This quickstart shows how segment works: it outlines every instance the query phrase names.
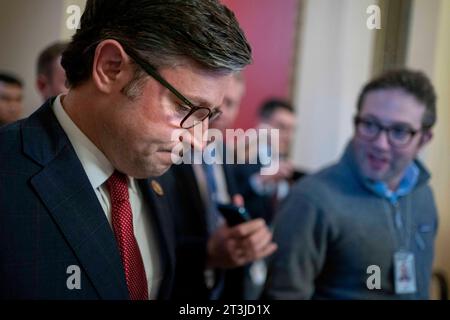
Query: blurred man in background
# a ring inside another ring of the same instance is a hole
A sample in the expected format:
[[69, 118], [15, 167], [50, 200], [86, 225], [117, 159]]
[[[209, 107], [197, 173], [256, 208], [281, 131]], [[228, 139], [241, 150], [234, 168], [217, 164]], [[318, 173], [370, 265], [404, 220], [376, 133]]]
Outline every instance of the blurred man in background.
[[432, 138], [432, 128], [436, 120], [436, 98], [433, 86], [423, 73], [406, 70], [398, 70], [386, 73], [370, 81], [361, 91], [354, 120], [354, 135], [338, 163], [302, 180], [293, 188], [275, 222], [274, 238], [280, 249], [271, 261], [265, 293], [266, 297], [274, 299], [428, 299], [435, 239], [438, 224], [437, 214], [432, 192], [428, 183], [430, 176], [421, 161], [417, 159], [418, 154]]
[[37, 74], [36, 85], [43, 101], [68, 91], [66, 84], [66, 76], [65, 71], [61, 65], [61, 57], [68, 44], [65, 42], [56, 42], [47, 47], [40, 54], [37, 63]]
[[[294, 108], [286, 100], [273, 98], [265, 101], [261, 106], [258, 112], [259, 117], [258, 130], [278, 130], [278, 140], [273, 142], [270, 138], [266, 141], [249, 141], [246, 155], [250, 159], [257, 159], [257, 164], [236, 165], [235, 172], [239, 193], [243, 196], [247, 209], [254, 218], [263, 218], [269, 226], [278, 210], [279, 205], [288, 193], [291, 185], [295, 180], [303, 176], [302, 172], [297, 171], [289, 158], [289, 153], [295, 130], [295, 115]], [[244, 293], [246, 299], [258, 299], [264, 286], [267, 273], [266, 260], [260, 260], [248, 265], [245, 271]], [[269, 155], [271, 166], [276, 161], [279, 169], [273, 174], [268, 175], [260, 174], [263, 167], [259, 154]]]
[[[279, 141], [273, 141], [268, 140], [266, 144], [258, 143], [258, 141], [250, 141], [248, 145], [248, 155], [250, 159], [254, 158], [258, 160], [256, 165], [249, 164], [237, 166], [236, 172], [239, 189], [244, 198], [247, 207], [252, 214], [265, 219], [268, 224], [272, 223], [273, 218], [276, 213], [278, 205], [287, 195], [292, 183], [304, 175], [304, 173], [296, 170], [292, 162], [289, 157], [289, 153], [294, 135], [296, 122], [294, 109], [287, 101], [280, 99], [269, 99], [262, 104], [259, 110], [259, 123], [257, 128], [270, 130], [275, 129], [279, 131]], [[263, 166], [258, 156], [260, 153], [270, 155], [271, 161], [277, 161], [279, 168], [276, 173], [269, 175], [264, 175], [259, 172]], [[276, 143], [276, 148], [272, 145]]]
[[9, 74], [4, 73], [0, 73], [0, 126], [19, 120], [22, 115], [23, 109], [23, 86], [22, 81], [15, 77]]
[[[170, 192], [178, 197], [172, 202], [179, 206], [174, 210], [175, 216], [177, 240], [177, 264], [173, 299], [210, 299], [217, 300], [244, 299], [244, 270], [242, 266], [272, 254], [276, 247], [271, 240], [273, 236], [262, 219], [257, 219], [232, 227], [228, 226], [217, 205], [233, 203], [238, 206], [244, 206], [243, 201], [236, 184], [234, 171], [237, 165], [226, 163], [226, 152], [235, 152], [227, 149], [225, 141], [214, 141], [207, 148], [215, 146], [215, 157], [223, 159], [223, 164], [184, 164], [172, 167], [170, 171], [173, 175], [176, 191]], [[225, 137], [225, 130], [231, 128], [238, 113], [241, 100], [244, 94], [245, 86], [244, 80], [240, 74], [235, 74], [226, 89], [221, 109], [222, 115], [210, 124], [210, 128], [218, 130]]]

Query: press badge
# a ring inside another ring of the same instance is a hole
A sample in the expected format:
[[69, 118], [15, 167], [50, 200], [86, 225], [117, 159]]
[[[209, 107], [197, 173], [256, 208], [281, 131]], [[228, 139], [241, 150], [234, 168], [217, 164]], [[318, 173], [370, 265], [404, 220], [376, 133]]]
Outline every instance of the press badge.
[[416, 292], [416, 281], [415, 264], [414, 257], [413, 253], [406, 251], [399, 251], [394, 254], [394, 266], [395, 288], [396, 294], [408, 294]]

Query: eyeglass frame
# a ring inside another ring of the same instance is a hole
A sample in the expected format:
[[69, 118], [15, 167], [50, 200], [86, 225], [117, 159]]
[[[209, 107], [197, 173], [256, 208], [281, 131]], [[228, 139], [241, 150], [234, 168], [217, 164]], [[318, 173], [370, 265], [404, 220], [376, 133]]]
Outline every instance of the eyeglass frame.
[[[182, 119], [180, 123], [180, 127], [184, 129], [189, 129], [208, 118], [212, 121], [222, 114], [221, 110], [216, 109], [212, 109], [205, 107], [197, 106], [194, 104], [176, 89], [170, 84], [160, 75], [155, 67], [144, 60], [138, 53], [133, 50], [129, 48], [124, 48], [125, 52], [150, 76], [156, 80], [162, 85], [166, 88], [191, 109], [186, 116]], [[199, 110], [207, 110], [208, 112], [205, 117], [198, 122], [188, 127], [183, 127], [183, 125], [191, 115]]]
[[378, 127], [378, 131], [373, 138], [368, 138], [366, 135], [364, 138], [369, 141], [376, 141], [379, 137], [382, 132], [386, 132], [386, 134], [389, 144], [394, 147], [398, 148], [402, 148], [408, 146], [411, 142], [416, 134], [425, 129], [426, 128], [422, 126], [420, 129], [416, 130], [412, 129], [413, 128], [408, 128], [407, 132], [410, 134], [408, 141], [403, 144], [398, 145], [392, 142], [392, 137], [391, 139], [390, 133], [394, 128], [394, 126], [385, 126], [378, 122], [378, 121], [366, 119], [358, 115], [353, 118], [354, 122], [356, 133], [359, 133], [357, 128], [360, 123], [365, 121], [366, 122], [371, 121]]

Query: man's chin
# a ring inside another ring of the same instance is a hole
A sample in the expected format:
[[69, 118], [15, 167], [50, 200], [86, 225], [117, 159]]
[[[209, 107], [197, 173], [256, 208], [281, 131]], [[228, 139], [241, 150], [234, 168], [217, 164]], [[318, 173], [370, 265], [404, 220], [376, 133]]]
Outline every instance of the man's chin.
[[132, 175], [129, 175], [137, 179], [146, 179], [150, 177], [158, 177], [162, 175], [166, 172], [167, 172], [170, 167], [170, 165], [159, 163], [161, 164], [155, 165], [154, 163], [150, 166], [142, 167], [139, 169], [134, 171]]
[[171, 165], [167, 166], [166, 166], [159, 168], [159, 171], [155, 174], [158, 174], [154, 176], [160, 176], [164, 174], [170, 169]]
[[172, 165], [162, 164], [157, 165], [159, 166], [155, 166], [150, 170], [148, 172], [148, 176], [147, 174], [146, 178], [151, 177], [157, 177], [161, 176], [168, 171], [171, 166]]
[[365, 177], [371, 180], [379, 182], [386, 181], [387, 176], [385, 172], [376, 172], [370, 171], [368, 172], [366, 171]]

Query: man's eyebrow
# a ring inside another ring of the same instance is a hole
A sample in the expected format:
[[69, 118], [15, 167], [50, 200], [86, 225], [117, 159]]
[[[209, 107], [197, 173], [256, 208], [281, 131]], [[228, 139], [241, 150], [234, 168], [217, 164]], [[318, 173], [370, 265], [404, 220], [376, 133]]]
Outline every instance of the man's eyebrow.
[[394, 122], [390, 125], [393, 126], [402, 126], [410, 128], [414, 128], [413, 125], [410, 124], [405, 122], [400, 121], [398, 122]]
[[382, 121], [377, 117], [371, 114], [369, 114], [363, 117], [367, 119], [368, 120], [373, 120], [383, 125], [396, 126], [406, 126], [410, 128], [413, 128], [413, 125], [409, 123], [401, 121], [395, 121], [388, 124], [387, 124], [383, 121]]
[[[203, 98], [198, 96], [194, 96], [188, 95], [183, 94], [183, 96], [191, 102], [194, 106], [203, 107], [209, 108], [213, 110], [214, 109], [218, 107], [216, 106], [215, 106], [210, 103]], [[181, 99], [176, 98], [179, 100]]]

